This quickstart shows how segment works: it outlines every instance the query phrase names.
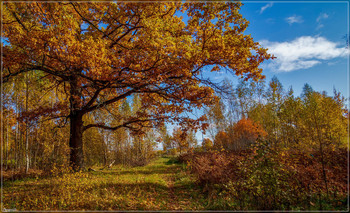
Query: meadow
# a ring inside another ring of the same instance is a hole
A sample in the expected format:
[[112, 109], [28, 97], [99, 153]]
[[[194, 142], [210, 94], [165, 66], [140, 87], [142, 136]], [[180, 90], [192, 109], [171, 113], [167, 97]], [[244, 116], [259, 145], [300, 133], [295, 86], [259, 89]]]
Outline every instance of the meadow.
[[[3, 205], [6, 210], [29, 210], [33, 211], [52, 210], [116, 210], [191, 210], [252, 210], [256, 209], [267, 210], [330, 210], [339, 211], [346, 210], [348, 201], [346, 185], [346, 164], [344, 160], [345, 154], [341, 153], [337, 163], [342, 162], [341, 167], [327, 167], [328, 173], [332, 179], [330, 186], [332, 190], [327, 195], [322, 181], [317, 178], [321, 176], [318, 172], [320, 164], [305, 156], [299, 156], [298, 163], [288, 166], [286, 162], [283, 168], [278, 171], [270, 165], [272, 161], [268, 160], [270, 164], [259, 164], [258, 160], [261, 156], [257, 154], [218, 152], [214, 151], [203, 153], [189, 153], [176, 158], [167, 156], [156, 158], [147, 166], [131, 167], [119, 165], [104, 169], [99, 167], [85, 171], [56, 174], [54, 170], [50, 175], [41, 175], [33, 172], [21, 177], [16, 176], [6, 173], [3, 188]], [[261, 168], [254, 171], [245, 162], [249, 157], [251, 165]], [[291, 168], [298, 172], [292, 174], [285, 170]], [[244, 169], [239, 168], [239, 164], [244, 165]]]
[[156, 160], [144, 167], [135, 167], [115, 166], [109, 169], [90, 171], [74, 173], [67, 173], [59, 175], [42, 178], [24, 178], [12, 181], [11, 178], [4, 181], [3, 190], [4, 196], [3, 203], [5, 209], [28, 210], [121, 210], [194, 210], [205, 209], [208, 205], [208, 201], [202, 193], [201, 187], [195, 184], [192, 178], [185, 171], [183, 165], [178, 163], [173, 158], [163, 157]]

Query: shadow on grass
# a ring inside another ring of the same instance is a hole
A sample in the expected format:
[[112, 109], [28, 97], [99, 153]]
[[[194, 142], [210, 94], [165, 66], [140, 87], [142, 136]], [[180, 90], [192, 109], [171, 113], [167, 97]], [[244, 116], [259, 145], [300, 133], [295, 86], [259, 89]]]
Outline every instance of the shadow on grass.
[[171, 158], [166, 162], [165, 163], [166, 165], [181, 164], [181, 162], [176, 158]]
[[[4, 190], [5, 199], [4, 200], [5, 207], [11, 208], [11, 203], [19, 209], [32, 209], [40, 205], [42, 209], [35, 208], [35, 210], [48, 210], [79, 209], [94, 210], [99, 209], [103, 210], [110, 209], [126, 209], [130, 210], [141, 209], [153, 209], [151, 208], [166, 210], [187, 209], [192, 209], [191, 205], [202, 205], [203, 196], [200, 189], [195, 185], [185, 182], [174, 184], [169, 184], [168, 181], [173, 178], [173, 174], [177, 174], [179, 166], [178, 161], [174, 158], [169, 158], [155, 165], [151, 165], [141, 168], [132, 168], [125, 170], [114, 169], [105, 171], [95, 171], [89, 172], [89, 179], [84, 178], [83, 182], [78, 182], [81, 180], [64, 180], [44, 179], [33, 182], [28, 182], [6, 183]], [[119, 183], [118, 179], [114, 180], [109, 178], [109, 182], [104, 181], [99, 181], [101, 175], [111, 175], [112, 177], [120, 175], [156, 175], [156, 178], [163, 179], [162, 183], [152, 182], [139, 182], [139, 180], [131, 179], [126, 182]], [[149, 199], [154, 203], [145, 205], [144, 201]], [[52, 201], [57, 201], [56, 204], [51, 204]], [[73, 193], [75, 196], [68, 196]], [[62, 203], [58, 205], [58, 200]], [[26, 202], [26, 206], [22, 205]]]
[[[150, 165], [143, 168], [132, 168], [125, 170], [120, 170], [96, 171], [88, 172], [90, 177], [79, 182], [81, 180], [61, 180], [64, 182], [59, 182], [56, 180], [47, 179], [34, 182], [8, 183], [4, 189], [4, 203], [7, 208], [14, 206], [18, 209], [53, 210], [80, 209], [91, 210], [104, 210], [108, 209], [125, 210], [173, 210], [180, 209], [187, 210], [203, 208], [205, 199], [200, 188], [196, 185], [187, 182], [176, 182], [172, 174], [176, 175], [179, 169], [178, 162], [175, 158], [169, 158], [155, 165]], [[118, 179], [107, 179], [110, 181], [99, 181], [101, 175], [111, 175], [112, 177], [120, 175], [156, 175], [156, 178], [163, 179], [162, 183], [152, 182], [139, 182], [139, 180], [131, 179], [126, 182], [118, 182]], [[152, 204], [146, 204], [144, 200], [151, 200]]]
[[[184, 186], [174, 186], [170, 187], [166, 185], [156, 183], [144, 182], [142, 183], [92, 183], [89, 188], [85, 189], [75, 183], [55, 184], [39, 184], [35, 185], [29, 184], [25, 184], [21, 186], [21, 190], [14, 191], [10, 189], [4, 191], [5, 198], [4, 199], [5, 208], [9, 208], [10, 203], [13, 202], [18, 209], [26, 208], [31, 209], [38, 206], [42, 206], [46, 210], [50, 209], [59, 210], [57, 206], [47, 201], [54, 200], [63, 200], [66, 205], [64, 209], [78, 209], [82, 207], [87, 210], [104, 209], [113, 208], [117, 206], [123, 206], [123, 208], [128, 209], [127, 203], [131, 201], [133, 206], [138, 206], [142, 209], [147, 208], [142, 206], [144, 200], [149, 199], [153, 200], [155, 206], [162, 206], [161, 209], [173, 210], [171, 205], [177, 205], [184, 200], [189, 201], [197, 196], [188, 192]], [[74, 194], [74, 197], [68, 196], [70, 194]], [[119, 198], [115, 200], [115, 196], [116, 194]], [[35, 208], [35, 210], [44, 210], [39, 208]], [[45, 201], [40, 198], [46, 197]], [[27, 206], [22, 206], [25, 202]], [[36, 203], [32, 202], [37, 199]]]
[[95, 175], [99, 175], [103, 174], [110, 175], [142, 175], [165, 174], [169, 174], [176, 173], [175, 169], [182, 164], [175, 158], [169, 158], [169, 160], [165, 162], [161, 162], [160, 164], [153, 165], [149, 165], [142, 167], [132, 167], [125, 169], [112, 169], [104, 171], [92, 171], [91, 173]]
[[[162, 174], [170, 174], [174, 172], [170, 169], [167, 170], [165, 167], [164, 169], [160, 169], [144, 170], [137, 170], [133, 171], [128, 170], [124, 171], [110, 171], [105, 173], [105, 174], [114, 175], [140, 175], [138, 174], [145, 175]], [[98, 175], [100, 173], [96, 172], [94, 174]]]

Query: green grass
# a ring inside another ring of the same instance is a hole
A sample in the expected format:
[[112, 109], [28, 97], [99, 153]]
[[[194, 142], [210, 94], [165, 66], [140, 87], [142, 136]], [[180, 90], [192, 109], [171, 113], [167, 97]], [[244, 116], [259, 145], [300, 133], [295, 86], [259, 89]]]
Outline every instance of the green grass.
[[72, 174], [65, 174], [60, 176], [38, 179], [29, 179], [4, 182], [3, 193], [3, 205], [5, 209], [28, 210], [137, 210], [197, 210], [206, 209], [207, 204], [207, 200], [201, 189], [193, 182], [193, 178], [186, 173], [182, 165], [170, 158], [159, 158], [146, 166], [133, 168], [120, 166], [116, 166], [111, 169], [100, 170], [89, 172], [83, 172]]
[[[156, 159], [148, 165], [143, 167], [133, 167], [115, 166], [110, 169], [99, 170], [99, 168], [91, 172], [69, 173], [54, 177], [38, 178], [28, 178], [12, 181], [5, 181], [3, 184], [3, 207], [6, 209], [18, 210], [22, 211], [27, 210], [35, 211], [44, 210], [243, 210], [246, 204], [250, 210], [256, 209], [249, 202], [242, 206], [236, 201], [224, 195], [215, 187], [206, 191], [195, 183], [193, 177], [186, 172], [186, 165], [180, 163], [173, 158], [167, 157]], [[344, 210], [347, 200], [327, 201], [323, 197], [321, 201], [316, 197], [312, 197], [309, 203], [300, 203], [300, 206], [290, 207], [293, 210], [305, 210], [305, 208], [311, 210], [327, 209], [332, 210]]]

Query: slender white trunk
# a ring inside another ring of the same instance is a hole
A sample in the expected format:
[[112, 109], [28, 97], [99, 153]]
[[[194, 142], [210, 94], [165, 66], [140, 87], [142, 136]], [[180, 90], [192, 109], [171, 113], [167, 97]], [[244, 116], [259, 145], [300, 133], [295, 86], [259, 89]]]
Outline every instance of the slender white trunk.
[[8, 137], [9, 131], [9, 125], [7, 122], [6, 135], [6, 142], [5, 157], [5, 167], [6, 171], [8, 167], [8, 147], [9, 135]]
[[[18, 157], [19, 153], [19, 143], [18, 139], [19, 131], [19, 121], [17, 120], [16, 122], [15, 137], [14, 155], [15, 158], [14, 167], [17, 168], [19, 167], [19, 161]], [[18, 98], [18, 94], [16, 94], [16, 119], [19, 115], [19, 109]]]
[[[28, 129], [29, 131], [28, 119], [26, 119], [26, 145], [25, 149], [26, 155], [26, 173], [28, 173], [29, 167], [29, 146]], [[25, 110], [27, 113], [28, 109], [28, 105], [29, 89], [29, 81], [28, 74], [27, 72], [26, 79], [26, 103]]]

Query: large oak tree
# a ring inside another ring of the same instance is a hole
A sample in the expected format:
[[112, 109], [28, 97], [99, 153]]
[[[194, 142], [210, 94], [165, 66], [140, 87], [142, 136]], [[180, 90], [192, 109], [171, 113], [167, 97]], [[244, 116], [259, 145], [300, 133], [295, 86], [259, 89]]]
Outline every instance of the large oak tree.
[[[170, 119], [177, 122], [182, 122], [193, 127], [198, 127], [205, 118], [195, 120], [182, 116], [183, 112], [190, 111], [194, 108], [212, 104], [215, 97], [213, 89], [214, 84], [210, 80], [202, 78], [202, 72], [209, 69], [214, 72], [223, 69], [245, 78], [262, 79], [262, 70], [258, 67], [260, 63], [272, 57], [250, 36], [242, 34], [249, 24], [239, 12], [241, 2], [208, 3], [188, 3], [178, 2], [156, 3], [117, 3], [113, 2], [95, 3], [82, 3], [72, 2], [52, 3], [30, 2], [17, 3], [5, 2], [2, 13], [3, 61], [2, 84], [22, 73], [32, 71], [45, 73], [44, 77], [63, 88], [68, 97], [67, 101], [57, 102], [51, 110], [37, 107], [44, 112], [66, 117], [70, 123], [70, 138], [69, 145], [71, 149], [70, 161], [75, 168], [83, 167], [82, 136], [85, 130], [95, 127], [113, 130], [125, 127], [135, 131], [144, 126], [153, 126]], [[139, 94], [143, 105], [135, 115], [115, 118], [121, 123], [113, 127], [108, 123], [83, 123], [83, 115], [111, 106], [119, 107], [123, 100], [134, 94]], [[31, 113], [37, 116], [41, 113]]]

